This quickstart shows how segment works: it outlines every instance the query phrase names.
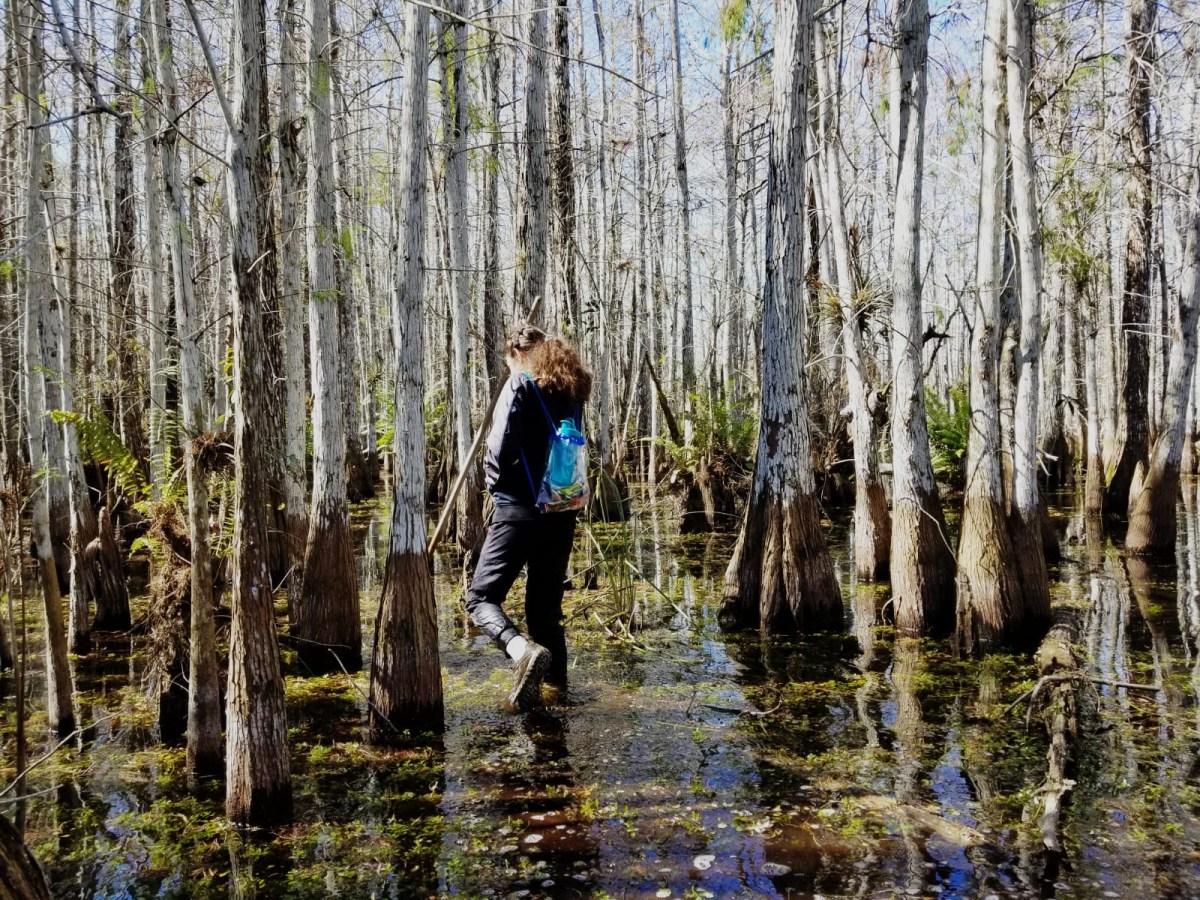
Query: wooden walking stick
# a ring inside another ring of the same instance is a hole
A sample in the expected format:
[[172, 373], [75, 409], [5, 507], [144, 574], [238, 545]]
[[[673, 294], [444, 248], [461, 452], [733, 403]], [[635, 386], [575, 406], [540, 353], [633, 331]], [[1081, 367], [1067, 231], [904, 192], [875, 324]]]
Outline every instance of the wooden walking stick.
[[[450, 517], [474, 459], [489, 429], [494, 411], [504, 387], [503, 384], [492, 396], [484, 417], [481, 421], [466, 458], [449, 492], [433, 534], [430, 538], [427, 547], [427, 554], [432, 554], [445, 536]], [[543, 299], [539, 296], [528, 311], [526, 318], [526, 324], [532, 323], [540, 308]]]

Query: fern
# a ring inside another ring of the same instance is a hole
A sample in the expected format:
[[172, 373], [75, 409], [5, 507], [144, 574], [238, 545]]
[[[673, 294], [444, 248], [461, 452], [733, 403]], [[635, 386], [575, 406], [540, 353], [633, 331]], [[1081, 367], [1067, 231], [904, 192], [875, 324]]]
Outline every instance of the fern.
[[926, 405], [929, 436], [934, 473], [937, 478], [957, 487], [961, 486], [965, 479], [965, 462], [970, 424], [970, 412], [967, 388], [961, 384], [950, 388], [944, 401], [930, 390], [926, 388]]
[[145, 495], [146, 491], [145, 477], [138, 459], [125, 445], [108, 420], [102, 415], [95, 418], [89, 418], [81, 413], [61, 410], [52, 410], [49, 415], [56, 424], [74, 426], [81, 450], [88, 459], [103, 467], [121, 492], [130, 497]]
[[690, 447], [679, 446], [664, 435], [656, 441], [666, 452], [674, 467], [694, 471], [702, 454], [716, 454], [726, 456], [748, 469], [754, 456], [757, 434], [757, 416], [749, 402], [732, 403], [716, 399], [712, 400], [705, 394], [692, 394], [693, 441]]

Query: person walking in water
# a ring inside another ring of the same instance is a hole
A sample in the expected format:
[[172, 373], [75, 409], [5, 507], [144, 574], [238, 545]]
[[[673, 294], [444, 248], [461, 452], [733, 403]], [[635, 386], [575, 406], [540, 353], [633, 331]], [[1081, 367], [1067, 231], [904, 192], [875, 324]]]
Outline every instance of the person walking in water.
[[[465, 603], [472, 622], [516, 664], [514, 682], [506, 703], [511, 712], [524, 712], [540, 706], [542, 682], [565, 691], [567, 679], [567, 653], [562, 601], [578, 511], [544, 512], [537, 505], [550, 438], [558, 421], [573, 419], [582, 425], [582, 406], [591, 398], [592, 376], [568, 342], [527, 325], [515, 333], [507, 345], [506, 361], [511, 375], [500, 395], [487, 441], [484, 465], [486, 486], [493, 500], [493, 511]], [[505, 613], [502, 605], [522, 568], [527, 570], [525, 613], [527, 635], [521, 633]]]

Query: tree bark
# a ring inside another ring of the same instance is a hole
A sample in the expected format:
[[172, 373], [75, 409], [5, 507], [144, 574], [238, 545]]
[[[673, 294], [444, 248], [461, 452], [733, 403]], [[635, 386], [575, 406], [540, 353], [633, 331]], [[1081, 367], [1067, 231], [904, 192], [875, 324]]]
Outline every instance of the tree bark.
[[1068, 767], [1075, 756], [1080, 704], [1080, 682], [1085, 677], [1073, 648], [1078, 639], [1078, 629], [1072, 609], [1061, 611], [1061, 621], [1056, 623], [1040, 644], [1035, 656], [1039, 679], [1029, 701], [1041, 720], [1049, 742], [1047, 753], [1047, 774], [1034, 799], [1030, 801], [1029, 810], [1037, 816], [1044, 846], [1052, 852], [1061, 853], [1062, 849], [1058, 834], [1062, 800], [1073, 789], [1075, 782], [1066, 777]]
[[619, 231], [610, 200], [608, 166], [611, 157], [609, 135], [609, 105], [606, 41], [598, 0], [592, 0], [592, 15], [601, 66], [600, 75], [601, 112], [597, 145], [600, 158], [597, 165], [600, 226], [599, 272], [597, 278], [599, 315], [597, 324], [598, 356], [595, 405], [597, 420], [596, 447], [600, 465], [599, 484], [593, 499], [592, 510], [604, 520], [612, 513], [616, 513], [616, 520], [624, 519], [624, 509], [616, 478], [618, 463], [614, 456], [615, 434], [618, 427], [614, 409], [613, 371], [614, 367], [614, 331], [619, 329], [614, 311], [619, 308], [616, 298], [614, 274], [611, 270], [612, 249]]
[[[87, 653], [91, 646], [91, 627], [90, 610], [97, 602], [98, 592], [107, 590], [117, 594], [101, 602], [120, 603], [119, 597], [126, 589], [119, 558], [115, 570], [99, 568], [87, 562], [87, 549], [97, 535], [97, 520], [85, 476], [76, 425], [69, 419], [63, 422], [66, 475], [68, 479], [71, 521], [70, 544], [71, 561], [68, 630], [72, 652]], [[68, 298], [60, 298], [58, 308], [61, 323], [60, 342], [62, 410], [69, 414], [75, 410], [75, 370], [73, 364], [74, 311], [83, 305], [79, 262], [83, 252], [80, 223], [82, 187], [80, 173], [81, 152], [80, 123], [77, 118], [72, 124], [71, 161], [71, 219], [68, 229], [69, 258], [67, 276]], [[80, 75], [76, 71], [73, 78], [72, 113], [80, 112]]]
[[692, 246], [691, 197], [689, 184], [683, 96], [682, 46], [679, 11], [679, 0], [671, 0], [671, 9], [674, 39], [674, 53], [675, 166], [681, 201], [682, 285], [680, 320], [681, 385], [684, 393], [684, 440], [687, 445], [691, 444], [694, 430], [693, 413], [693, 395], [696, 389], [696, 369], [694, 307], [692, 276]]
[[329, 0], [308, 0], [308, 89], [307, 244], [308, 248], [310, 356], [312, 361], [314, 474], [304, 570], [291, 633], [300, 639], [299, 656], [311, 673], [361, 669], [361, 628], [357, 582], [349, 524], [346, 476], [346, 442], [343, 413], [344, 397], [341, 370], [342, 345], [339, 316], [342, 304], [348, 301], [339, 288], [333, 253], [337, 232], [334, 210], [333, 152], [330, 115], [333, 99]]
[[1084, 305], [1084, 380], [1086, 411], [1085, 435], [1086, 455], [1086, 466], [1084, 490], [1084, 513], [1090, 518], [1098, 517], [1103, 513], [1105, 471], [1104, 464], [1098, 369], [1099, 304], [1094, 292], [1085, 293], [1081, 286], [1079, 293], [1085, 297]]
[[842, 610], [840, 591], [822, 533], [811, 464], [804, 365], [800, 353], [804, 345], [805, 293], [803, 283], [805, 152], [804, 144], [814, 0], [799, 0], [777, 8], [770, 148], [767, 181], [766, 279], [764, 287], [761, 419], [753, 483], [746, 516], [726, 573], [720, 617], [723, 626], [758, 626], [770, 633], [813, 630], [840, 625]]
[[202, 308], [196, 296], [192, 241], [178, 158], [178, 124], [180, 116], [174, 64], [172, 26], [164, 0], [151, 0], [151, 34], [156, 77], [166, 118], [159, 142], [166, 203], [179, 349], [179, 403], [184, 444], [184, 465], [187, 481], [187, 520], [191, 551], [191, 578], [188, 668], [189, 687], [186, 760], [189, 772], [202, 777], [219, 775], [223, 767], [220, 700], [220, 674], [216, 648], [207, 482], [197, 460], [196, 442], [206, 431], [203, 373], [198, 339], [203, 326]]
[[286, 820], [293, 814], [281, 666], [276, 635], [270, 573], [271, 471], [269, 431], [272, 427], [270, 351], [264, 327], [266, 298], [272, 296], [274, 267], [264, 265], [261, 256], [274, 250], [261, 239], [260, 206], [269, 207], [269, 196], [262, 192], [268, 160], [261, 111], [266, 85], [265, 10], [263, 0], [236, 0], [234, 7], [234, 44], [231, 59], [235, 92], [228, 146], [230, 212], [234, 230], [232, 246], [234, 343], [235, 497], [232, 603], [226, 726], [226, 813], [234, 823], [263, 824]]
[[1042, 342], [1042, 301], [1043, 295], [1041, 235], [1038, 190], [1030, 125], [1032, 114], [1030, 96], [1033, 71], [1033, 11], [1029, 0], [1008, 0], [1007, 102], [1012, 124], [1010, 135], [1012, 194], [1020, 296], [1020, 336], [1014, 429], [1014, 471], [1015, 497], [1012, 506], [1016, 517], [1011, 531], [1022, 583], [1025, 607], [1020, 618], [1027, 622], [1048, 622], [1050, 614], [1050, 591], [1043, 548], [1042, 507], [1038, 481], [1038, 416], [1040, 396], [1040, 354]]
[[[135, 459], [144, 476], [149, 476], [144, 410], [145, 388], [138, 362], [137, 306], [135, 273], [136, 203], [133, 180], [133, 119], [129, 94], [122, 89], [113, 104], [119, 114], [115, 121], [114, 148], [112, 164], [112, 218], [110, 236], [110, 249], [113, 301], [116, 307], [116, 334], [117, 376], [116, 395], [120, 434], [126, 449]], [[132, 53], [129, 18], [129, 0], [116, 0], [116, 41], [114, 65], [119, 84], [129, 85]]]
[[722, 79], [724, 185], [725, 189], [724, 236], [725, 240], [724, 269], [724, 288], [725, 302], [723, 330], [724, 389], [727, 393], [729, 412], [740, 404], [744, 394], [742, 316], [744, 272], [739, 255], [738, 226], [738, 189], [739, 141], [736, 133], [735, 106], [732, 81], [733, 51], [731, 46], [726, 49]]
[[0, 816], [0, 900], [50, 900], [51, 894], [45, 877], [36, 860], [17, 832], [4, 816]]
[[62, 736], [75, 729], [73, 691], [62, 602], [50, 531], [49, 485], [46, 417], [48, 388], [44, 372], [40, 366], [40, 336], [48, 331], [53, 297], [49, 221], [46, 210], [53, 191], [53, 183], [45, 89], [40, 3], [28, 0], [21, 6], [21, 38], [24, 44], [24, 90], [27, 128], [26, 150], [24, 282], [25, 296], [24, 323], [25, 351], [21, 368], [29, 446], [29, 463], [33, 475], [31, 551], [37, 563], [45, 609], [47, 716], [51, 729]]
[[471, 263], [468, 244], [468, 224], [469, 214], [467, 194], [468, 116], [469, 96], [466, 69], [467, 37], [463, 0], [450, 0], [449, 11], [456, 16], [445, 21], [442, 54], [443, 101], [448, 107], [446, 118], [445, 184], [451, 296], [451, 393], [454, 405], [454, 431], [457, 472], [468, 468], [468, 476], [457, 500], [457, 533], [460, 549], [470, 557], [481, 548], [484, 534], [483, 517], [483, 475], [480, 463], [469, 456], [474, 433], [471, 418], [471, 394], [472, 372], [469, 355], [470, 285]]
[[527, 65], [525, 79], [525, 121], [522, 147], [523, 159], [523, 174], [517, 242], [516, 280], [514, 286], [514, 298], [520, 311], [531, 309], [536, 298], [544, 296], [546, 289], [546, 250], [549, 218], [546, 103], [547, 31], [547, 10], [542, 0], [530, 0], [526, 6], [527, 24]]
[[[306, 240], [303, 226], [304, 206], [303, 142], [305, 123], [300, 106], [297, 74], [304, 71], [303, 17], [301, 0], [286, 0], [279, 4], [281, 41], [280, 108], [278, 129], [281, 203], [281, 263], [286, 379], [285, 489], [286, 519], [291, 561], [297, 573], [301, 572], [307, 540], [307, 408], [308, 385], [305, 361], [305, 332], [307, 305], [305, 286]], [[289, 589], [289, 607], [293, 607], [299, 586], [297, 577]]]
[[890, 568], [897, 627], [906, 633], [949, 632], [953, 617], [955, 563], [932, 470], [925, 407], [920, 259], [920, 244], [929, 17], [927, 0], [905, 0], [896, 23], [899, 46], [897, 66], [899, 96], [895, 98], [898, 120], [898, 157], [894, 232], [891, 263], [893, 389], [891, 431], [893, 450], [893, 495]]
[[576, 211], [574, 147], [570, 105], [570, 67], [571, 61], [568, 21], [568, 0], [555, 0], [553, 18], [554, 57], [553, 62], [554, 93], [551, 108], [551, 130], [553, 137], [551, 156], [553, 201], [555, 212], [554, 232], [556, 247], [554, 254], [557, 286], [556, 291], [564, 300], [559, 305], [573, 334], [580, 340], [584, 333], [577, 266], [578, 238]]
[[851, 266], [851, 252], [846, 221], [839, 151], [840, 137], [836, 120], [837, 98], [834, 89], [839, 54], [827, 54], [823, 24], [817, 21], [814, 31], [820, 118], [819, 137], [820, 173], [824, 175], [826, 204], [834, 252], [845, 370], [851, 409], [855, 475], [854, 559], [858, 579], [869, 582], [886, 576], [891, 535], [891, 522], [878, 464], [878, 437], [871, 408], [859, 319], [855, 306], [855, 283]]
[[487, 54], [485, 68], [489, 128], [488, 153], [484, 166], [483, 202], [484, 207], [483, 263], [484, 275], [483, 292], [484, 348], [489, 386], [489, 397], [499, 390], [508, 374], [504, 361], [504, 319], [499, 270], [499, 193], [501, 154], [500, 94], [500, 59], [496, 36], [496, 25], [491, 6], [488, 15]]
[[[145, 142], [143, 179], [144, 191], [147, 279], [146, 316], [146, 343], [148, 354], [149, 403], [147, 421], [151, 497], [156, 500], [162, 497], [162, 484], [174, 468], [167, 424], [167, 340], [166, 299], [164, 295], [164, 280], [166, 269], [164, 264], [162, 222], [162, 171], [159, 157], [161, 150], [157, 137], [161, 129], [158, 104], [148, 104], [144, 106], [143, 121], [144, 134], [155, 136]], [[144, 85], [156, 85], [152, 55], [143, 29], [142, 40], [141, 71]], [[141, 16], [144, 23], [149, 19], [148, 4], [153, 0], [141, 0]]]
[[970, 391], [971, 428], [969, 433], [965, 495], [959, 547], [957, 643], [965, 651], [1001, 640], [1021, 626], [1024, 603], [1019, 571], [1008, 526], [1001, 463], [1002, 450], [998, 382], [999, 377], [1001, 304], [1004, 287], [1005, 153], [1007, 142], [1007, 119], [1004, 107], [1005, 89], [1001, 55], [1006, 42], [1006, 0], [988, 0], [983, 53], [983, 121], [989, 124], [983, 135], [976, 281], [977, 291], [972, 325]]
[[[1191, 150], [1189, 187], [1184, 214], [1184, 258], [1178, 305], [1171, 322], [1171, 342], [1166, 391], [1161, 427], [1153, 443], [1147, 474], [1131, 500], [1126, 552], [1143, 556], [1171, 556], [1175, 552], [1180, 471], [1197, 350], [1197, 323], [1200, 316], [1200, 114], [1193, 105], [1192, 114], [1193, 144]], [[1200, 77], [1194, 82], [1200, 88]]]
[[[641, 356], [644, 351], [654, 352], [648, 312], [652, 307], [650, 299], [650, 267], [648, 234], [650, 229], [646, 107], [647, 101], [645, 90], [638, 90], [633, 99], [635, 111], [635, 202], [637, 207], [636, 282], [630, 301], [629, 313], [633, 350], [628, 360], [631, 407], [636, 398], [637, 418], [634, 423], [635, 432], [650, 437], [647, 448], [651, 457], [656, 449], [654, 441], [655, 407], [648, 382], [642, 378]], [[638, 85], [646, 85], [645, 0], [636, 0], [631, 10], [636, 22], [634, 38], [635, 78]], [[646, 466], [643, 477], [653, 491], [656, 478], [654, 460], [643, 457]]]
[[1149, 298], [1151, 287], [1152, 241], [1151, 81], [1155, 66], [1155, 42], [1157, 3], [1152, 0], [1131, 0], [1129, 7], [1129, 29], [1124, 43], [1128, 84], [1128, 117], [1121, 138], [1127, 154], [1126, 198], [1129, 211], [1129, 227], [1126, 237], [1121, 315], [1125, 349], [1125, 363], [1120, 395], [1118, 437], [1120, 448], [1117, 463], [1106, 492], [1105, 504], [1110, 513], [1126, 516], [1139, 465], [1146, 465], [1149, 447], [1148, 389], [1149, 369]]
[[1047, 488], [1051, 490], [1061, 488], [1070, 482], [1073, 463], [1064, 425], [1063, 387], [1070, 363], [1064, 335], [1075, 311], [1064, 309], [1061, 284], [1056, 289], [1052, 287], [1045, 292], [1046, 307], [1045, 316], [1047, 324], [1044, 351], [1041, 357], [1040, 395], [1038, 405], [1038, 446], [1046, 456], [1045, 464], [1049, 472]]
[[329, 63], [331, 90], [330, 110], [341, 109], [342, 115], [331, 115], [333, 150], [332, 166], [333, 232], [337, 238], [333, 243], [335, 287], [339, 294], [338, 323], [340, 344], [339, 369], [343, 415], [344, 463], [348, 502], [357, 503], [373, 497], [378, 470], [375, 448], [364, 446], [362, 431], [361, 372], [359, 361], [359, 334], [361, 326], [352, 267], [355, 259], [355, 240], [354, 211], [348, 196], [351, 192], [349, 152], [350, 143], [347, 131], [349, 116], [345, 103], [337, 50], [340, 44], [335, 2], [330, 0], [330, 40]]
[[396, 223], [399, 246], [392, 309], [395, 356], [395, 390], [393, 503], [390, 542], [376, 629], [370, 685], [369, 736], [374, 743], [387, 742], [401, 736], [401, 729], [441, 731], [445, 725], [433, 584], [426, 549], [426, 522], [424, 509], [425, 455], [422, 360], [424, 210], [429, 9], [411, 3], [407, 8], [404, 41], [405, 72], [396, 194]]

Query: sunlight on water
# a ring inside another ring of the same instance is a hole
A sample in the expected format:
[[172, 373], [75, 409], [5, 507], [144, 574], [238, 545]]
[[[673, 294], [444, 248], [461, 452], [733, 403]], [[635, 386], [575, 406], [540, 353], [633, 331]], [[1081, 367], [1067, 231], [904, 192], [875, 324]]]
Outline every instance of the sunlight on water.
[[[458, 561], [446, 554], [435, 561], [448, 727], [443, 741], [381, 752], [363, 744], [366, 675], [301, 678], [292, 656], [288, 691], [297, 823], [276, 833], [238, 834], [223, 824], [218, 787], [187, 788], [181, 748], [162, 749], [140, 682], [144, 655], [118, 643], [75, 663], [83, 707], [98, 725], [30, 775], [29, 838], [61, 897], [779, 896], [1104, 897], [1186, 896], [1199, 894], [1200, 553], [1196, 485], [1187, 485], [1177, 567], [1151, 567], [1125, 558], [1068, 510], [1057, 511], [1066, 556], [1055, 572], [1056, 602], [1076, 604], [1093, 686], [1075, 781], [1063, 819], [1064, 859], [1048, 858], [1022, 813], [1045, 772], [1045, 741], [1010, 704], [1033, 683], [1028, 658], [1006, 655], [957, 661], [946, 643], [901, 641], [878, 622], [888, 591], [850, 582], [844, 521], [829, 532], [843, 580], [848, 633], [765, 643], [755, 635], [724, 635], [715, 620], [730, 537], [680, 539], [667, 506], [648, 507], [630, 527], [601, 526], [577, 543], [575, 586], [567, 601], [572, 654], [569, 697], [542, 713], [513, 717], [500, 710], [510, 674], [504, 658], [465, 623]], [[354, 512], [365, 623], [374, 620], [387, 538], [386, 510], [367, 506]], [[615, 560], [636, 570], [631, 597], [608, 589]], [[5, 779], [13, 777], [11, 701], [3, 723]], [[39, 737], [32, 758], [54, 745]]]

